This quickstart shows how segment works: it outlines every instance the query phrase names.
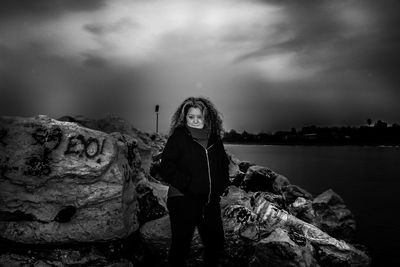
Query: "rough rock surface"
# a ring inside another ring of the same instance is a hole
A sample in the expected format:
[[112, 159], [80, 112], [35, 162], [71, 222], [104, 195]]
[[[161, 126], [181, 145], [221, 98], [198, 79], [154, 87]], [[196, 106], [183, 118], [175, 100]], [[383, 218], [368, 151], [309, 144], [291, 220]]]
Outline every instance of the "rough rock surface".
[[134, 266], [131, 262], [126, 259], [117, 259], [111, 260], [99, 253], [95, 251], [89, 251], [84, 253], [78, 250], [52, 250], [43, 255], [38, 254], [40, 253], [35, 253], [35, 255], [24, 255], [12, 253], [7, 253], [0, 255], [0, 260], [1, 266], [33, 266], [37, 267], [70, 266], [92, 266], [115, 267], [132, 267]]
[[330, 189], [317, 196], [312, 203], [312, 207], [315, 212], [316, 217], [315, 220], [315, 224], [324, 231], [332, 235], [345, 240], [353, 240], [355, 235], [356, 224], [354, 216], [351, 212], [346, 206], [342, 198], [332, 190]]
[[[141, 238], [144, 242], [151, 250], [155, 254], [162, 258], [166, 258], [167, 256], [171, 240], [171, 233], [170, 220], [168, 215], [167, 215], [158, 219], [150, 221], [143, 225], [140, 229], [140, 234]], [[200, 236], [196, 228], [192, 241], [191, 254], [194, 255], [203, 249]]]
[[243, 186], [246, 191], [267, 191], [277, 193], [281, 193], [282, 189], [286, 186], [290, 184], [288, 179], [282, 175], [278, 174], [271, 170], [265, 167], [255, 165], [248, 168], [243, 181]]
[[165, 253], [168, 249], [171, 241], [171, 235], [170, 220], [168, 215], [165, 216], [151, 221], [150, 221], [143, 225], [140, 230], [141, 237], [146, 244], [153, 250], [160, 253], [164, 253], [166, 258], [166, 253]]
[[154, 133], [150, 134], [137, 129], [121, 117], [113, 115], [106, 116], [108, 117], [97, 119], [92, 119], [86, 118], [82, 116], [63, 116], [57, 120], [64, 121], [75, 122], [85, 127], [107, 133], [117, 132], [128, 135], [134, 138], [137, 142], [137, 148], [139, 152], [141, 157], [142, 167], [145, 172], [149, 172], [152, 161], [153, 156], [159, 153], [165, 145], [166, 141], [166, 137], [158, 133]]
[[168, 213], [166, 205], [166, 196], [168, 187], [164, 185], [150, 182], [146, 179], [142, 179], [136, 186], [135, 191], [137, 196], [138, 202], [138, 208], [137, 212], [140, 225], [142, 225], [147, 222], [160, 218]]
[[240, 171], [244, 173], [246, 173], [249, 167], [256, 165], [257, 164], [247, 161], [243, 161], [239, 162], [238, 166]]
[[274, 266], [290, 266], [294, 267], [301, 266], [319, 266], [313, 255], [315, 255], [314, 250], [310, 243], [307, 243], [300, 245], [294, 242], [290, 237], [288, 232], [280, 228], [277, 228], [267, 237], [259, 241], [256, 245], [255, 250], [255, 254], [249, 265], [251, 267]]
[[229, 174], [231, 182], [232, 182], [235, 176], [243, 174], [243, 179], [245, 173], [241, 171], [240, 170], [239, 165], [241, 161], [233, 155], [227, 152], [228, 157], [230, 161], [229, 168]]
[[34, 118], [0, 117], [1, 131], [5, 134], [1, 136], [0, 169], [0, 237], [23, 243], [65, 243], [77, 241], [83, 242], [111, 240], [126, 237], [139, 227], [136, 211], [137, 202], [134, 191], [137, 178], [136, 166], [140, 166], [140, 157], [136, 150], [136, 141], [131, 137], [117, 133], [111, 135], [79, 126], [74, 123], [57, 121], [45, 116], [39, 116]]
[[312, 200], [313, 198], [313, 197], [310, 193], [296, 185], [293, 185], [292, 184], [285, 186], [283, 189], [283, 193], [285, 197], [287, 205], [291, 204], [299, 197], [301, 197], [305, 199]]
[[[224, 226], [227, 232], [236, 233], [239, 238], [244, 238], [253, 241], [254, 246], [259, 249], [265, 249], [268, 251], [275, 251], [274, 257], [278, 257], [273, 262], [280, 262], [278, 265], [272, 264], [271, 266], [315, 266], [315, 261], [322, 266], [333, 266], [337, 262], [341, 263], [341, 266], [366, 266], [370, 265], [370, 258], [362, 251], [350, 244], [332, 237], [313, 225], [303, 221], [290, 214], [285, 210], [280, 208], [266, 199], [262, 193], [255, 197], [252, 192], [248, 193], [231, 185], [228, 195], [222, 199], [222, 203]], [[260, 266], [259, 263], [269, 265], [260, 258], [256, 254], [256, 259], [254, 259], [254, 266]], [[291, 259], [294, 265], [286, 265], [285, 261]], [[290, 237], [291, 242], [284, 236], [282, 230]], [[272, 241], [280, 236], [283, 238], [278, 242]], [[322, 265], [321, 254], [327, 255], [324, 259]], [[275, 230], [275, 236], [270, 236]], [[291, 253], [289, 259], [286, 253]], [[270, 243], [266, 246], [262, 243]]]
[[295, 201], [288, 206], [288, 211], [295, 216], [300, 219], [306, 222], [314, 224], [315, 220], [315, 212], [312, 207], [312, 201], [304, 198], [302, 197], [298, 197]]

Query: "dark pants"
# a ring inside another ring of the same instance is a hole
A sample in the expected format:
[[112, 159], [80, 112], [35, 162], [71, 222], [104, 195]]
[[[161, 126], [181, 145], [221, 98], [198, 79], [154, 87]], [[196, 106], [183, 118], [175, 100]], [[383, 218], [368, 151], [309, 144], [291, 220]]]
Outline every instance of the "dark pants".
[[195, 228], [197, 226], [204, 248], [204, 260], [205, 266], [209, 267], [218, 265], [218, 260], [223, 249], [224, 241], [224, 235], [219, 200], [214, 200], [207, 204], [207, 197], [177, 196], [168, 198], [167, 203], [170, 218], [172, 235], [172, 240], [169, 252], [169, 262], [171, 267], [175, 267], [186, 266], [186, 260], [190, 251], [191, 243]]

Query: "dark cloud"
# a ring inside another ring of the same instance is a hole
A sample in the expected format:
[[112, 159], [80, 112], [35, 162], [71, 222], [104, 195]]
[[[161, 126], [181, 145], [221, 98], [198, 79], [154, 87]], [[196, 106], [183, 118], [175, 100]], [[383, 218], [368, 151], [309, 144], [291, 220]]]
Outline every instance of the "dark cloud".
[[[236, 62], [251, 60], [281, 53], [296, 53], [302, 61], [303, 65], [320, 63], [319, 61], [327, 60], [327, 56], [326, 52], [330, 52], [334, 46], [341, 42], [341, 36], [345, 30], [343, 26], [327, 4], [329, 2], [323, 1], [266, 1], [266, 2], [275, 4], [281, 7], [286, 18], [284, 21], [274, 25], [275, 31], [285, 33], [291, 37], [283, 39], [283, 41], [272, 44], [267, 39], [263, 41], [266, 45], [242, 55], [237, 58]], [[323, 49], [323, 53], [319, 52]], [[322, 59], [321, 54], [324, 56]], [[270, 38], [268, 35], [266, 38]]]
[[132, 99], [137, 102], [140, 98], [137, 91], [141, 86], [141, 75], [133, 69], [124, 69], [108, 68], [106, 61], [94, 55], [89, 55], [83, 65], [71, 59], [48, 54], [44, 51], [33, 54], [30, 49], [18, 50], [0, 46], [0, 115], [33, 116], [37, 114], [46, 114], [53, 117], [58, 117], [64, 115], [84, 114], [95, 117], [109, 113], [124, 114], [130, 110], [135, 110], [132, 106]]
[[374, 12], [375, 18], [378, 24], [376, 31], [371, 37], [365, 45], [369, 48], [365, 53], [362, 67], [367, 70], [369, 70], [383, 76], [393, 82], [397, 88], [400, 83], [400, 53], [398, 52], [400, 45], [400, 32], [398, 29], [398, 25], [400, 25], [400, 1], [386, 0], [384, 1], [370, 1], [370, 7]]
[[83, 29], [95, 35], [103, 35], [109, 33], [116, 32], [120, 30], [122, 30], [126, 28], [130, 28], [130, 29], [139, 27], [139, 23], [135, 22], [130, 18], [124, 17], [125, 18], [121, 18], [115, 22], [110, 24], [103, 24], [99, 23], [85, 24], [83, 27]]
[[261, 56], [278, 50], [285, 51], [291, 51], [298, 52], [316, 49], [338, 39], [344, 30], [342, 25], [339, 22], [335, 14], [330, 10], [325, 1], [277, 1], [282, 7], [287, 19], [279, 24], [275, 25], [276, 31], [285, 32], [292, 35], [290, 38], [282, 42], [276, 44], [272, 47], [268, 45], [243, 57], [244, 58], [255, 56]]
[[[395, 84], [400, 82], [400, 54], [397, 50], [400, 46], [400, 33], [397, 28], [400, 23], [400, 2], [393, 0], [375, 1], [371, 0], [335, 1], [316, 0], [304, 1], [283, 1], [267, 0], [262, 2], [279, 6], [286, 12], [288, 20], [275, 26], [278, 31], [294, 33], [292, 37], [284, 42], [273, 45], [267, 45], [256, 50], [237, 57], [237, 62], [255, 59], [277, 53], [288, 52], [293, 52], [297, 54], [303, 66], [314, 65], [319, 65], [325, 74], [347, 71], [356, 71], [370, 75], [377, 75], [383, 77], [388, 81]], [[350, 21], [346, 23], [339, 12], [346, 12], [355, 11], [353, 15], [357, 17], [357, 12], [364, 13], [360, 16], [365, 16], [364, 21], [357, 21], [357, 18], [348, 17]]]
[[96, 35], [101, 35], [107, 32], [107, 28], [105, 26], [98, 24], [87, 24], [83, 26], [84, 29], [89, 32]]
[[80, 11], [90, 11], [95, 10], [101, 8], [104, 4], [106, 0], [40, 0], [2, 0], [0, 7], [0, 20], [8, 18], [17, 16], [34, 15], [34, 16], [38, 15], [46, 17], [55, 17], [63, 13], [69, 12]]

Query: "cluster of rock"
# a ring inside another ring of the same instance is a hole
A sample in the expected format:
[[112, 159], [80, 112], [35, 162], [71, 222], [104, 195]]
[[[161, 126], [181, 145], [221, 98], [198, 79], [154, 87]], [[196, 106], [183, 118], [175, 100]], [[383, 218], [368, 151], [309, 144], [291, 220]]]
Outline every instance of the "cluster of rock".
[[[0, 117], [0, 266], [165, 266], [171, 236], [166, 200], [168, 188], [157, 174], [161, 153], [167, 138], [158, 134], [150, 134], [139, 131], [118, 117], [110, 117], [99, 120], [91, 120], [80, 117], [63, 117], [57, 120], [42, 115], [34, 118]], [[339, 196], [330, 189], [315, 198], [303, 189], [291, 184], [287, 178], [264, 167], [241, 161], [231, 155], [230, 174], [232, 184], [221, 199], [221, 206], [226, 237], [226, 248], [221, 264], [227, 266], [369, 266], [370, 259], [361, 245], [354, 246], [355, 221], [353, 216]], [[190, 266], [201, 266], [202, 243], [196, 232], [192, 244]]]

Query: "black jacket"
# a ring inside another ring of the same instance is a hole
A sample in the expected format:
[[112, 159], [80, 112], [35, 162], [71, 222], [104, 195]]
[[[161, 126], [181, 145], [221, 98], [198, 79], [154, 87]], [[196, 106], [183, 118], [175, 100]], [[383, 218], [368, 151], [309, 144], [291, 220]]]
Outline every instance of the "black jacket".
[[185, 127], [178, 127], [168, 139], [162, 154], [160, 168], [163, 179], [181, 192], [186, 195], [207, 195], [209, 200], [213, 198], [221, 196], [229, 183], [229, 160], [225, 151], [221, 138], [215, 135], [211, 135], [206, 149], [200, 143], [193, 139], [189, 130]]

